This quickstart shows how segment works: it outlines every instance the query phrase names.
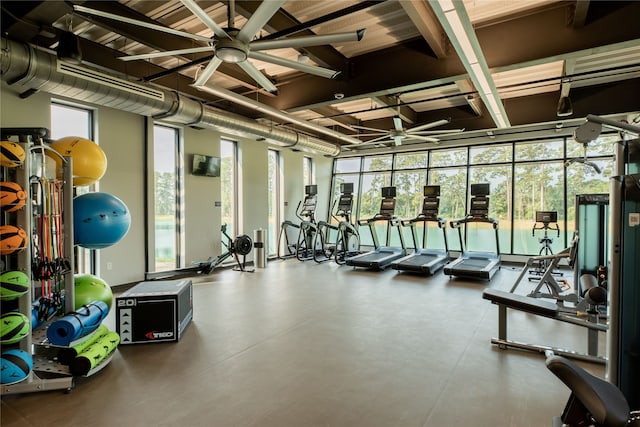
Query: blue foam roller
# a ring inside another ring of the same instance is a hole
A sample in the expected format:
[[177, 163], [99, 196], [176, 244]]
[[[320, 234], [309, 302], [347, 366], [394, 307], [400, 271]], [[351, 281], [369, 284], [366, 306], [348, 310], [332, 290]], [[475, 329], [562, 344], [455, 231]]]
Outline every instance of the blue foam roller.
[[77, 310], [66, 315], [60, 319], [52, 323], [47, 330], [47, 338], [52, 345], [68, 346], [73, 342], [91, 333], [97, 329], [108, 314], [109, 310], [107, 304], [101, 301], [95, 301], [81, 307]]

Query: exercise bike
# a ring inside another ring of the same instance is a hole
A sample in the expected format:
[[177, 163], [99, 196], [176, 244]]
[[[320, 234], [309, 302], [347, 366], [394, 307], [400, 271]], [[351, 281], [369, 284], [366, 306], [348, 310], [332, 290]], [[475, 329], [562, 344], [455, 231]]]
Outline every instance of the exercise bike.
[[[194, 262], [192, 267], [159, 272], [145, 272], [145, 280], [162, 280], [171, 278], [204, 274], [209, 274], [217, 267], [230, 257], [233, 256], [237, 265], [232, 270], [246, 272], [254, 272], [255, 270], [250, 270], [246, 269], [246, 257], [251, 251], [253, 247], [253, 241], [248, 235], [241, 235], [233, 239], [227, 234], [227, 224], [221, 225], [221, 232], [227, 241], [221, 241], [227, 250], [222, 254], [214, 258], [209, 258], [205, 261]], [[241, 262], [239, 256], [243, 256]]]
[[[532, 231], [532, 236], [535, 237], [537, 230], [542, 230], [544, 234], [539, 240], [541, 246], [538, 256], [545, 256], [554, 255], [553, 251], [551, 247], [553, 240], [549, 235], [549, 230], [556, 231], [557, 233], [557, 237], [560, 237], [560, 229], [557, 220], [557, 211], [536, 211], [536, 221], [533, 226]], [[529, 280], [534, 280], [543, 275], [550, 263], [551, 262], [549, 258], [539, 259], [534, 268], [529, 270], [530, 275]], [[559, 271], [552, 274], [562, 275]]]
[[563, 426], [570, 427], [588, 426], [603, 427], [640, 427], [640, 410], [631, 411], [625, 396], [616, 386], [591, 374], [564, 357], [555, 355], [551, 351], [547, 351], [546, 367], [569, 388], [571, 393], [561, 416], [553, 418], [552, 427], [559, 427]]

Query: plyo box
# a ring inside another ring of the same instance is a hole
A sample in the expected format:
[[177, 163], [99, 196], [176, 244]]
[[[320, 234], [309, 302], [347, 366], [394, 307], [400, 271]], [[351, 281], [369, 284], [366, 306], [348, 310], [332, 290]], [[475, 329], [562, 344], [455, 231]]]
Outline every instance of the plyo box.
[[193, 318], [192, 285], [191, 280], [168, 280], [166, 281], [148, 281], [139, 283], [116, 298], [116, 330], [120, 336], [120, 345], [143, 343], [168, 342], [178, 341]]

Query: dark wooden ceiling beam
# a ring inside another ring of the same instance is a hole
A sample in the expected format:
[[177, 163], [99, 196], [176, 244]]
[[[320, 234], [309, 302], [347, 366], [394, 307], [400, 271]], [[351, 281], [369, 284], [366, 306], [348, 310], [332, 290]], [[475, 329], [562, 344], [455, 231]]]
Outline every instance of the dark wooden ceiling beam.
[[[621, 5], [598, 4], [599, 9], [609, 7], [599, 18], [590, 22], [583, 28], [576, 30], [567, 25], [567, 7], [549, 9], [536, 14], [478, 29], [477, 35], [490, 68], [511, 66], [541, 59], [556, 57], [560, 59], [565, 55], [575, 52], [640, 38], [640, 28], [635, 21], [635, 17], [640, 15], [640, 2], [628, 2]], [[333, 94], [337, 91], [345, 93], [345, 100], [369, 97], [373, 94], [395, 94], [409, 88], [451, 82], [453, 77], [466, 74], [463, 66], [455, 55], [439, 59], [434, 58], [427, 44], [422, 40], [414, 40], [395, 47], [364, 55], [351, 59], [351, 78], [338, 82], [306, 76], [279, 88], [279, 96], [270, 101], [271, 106], [291, 111], [336, 103]]]

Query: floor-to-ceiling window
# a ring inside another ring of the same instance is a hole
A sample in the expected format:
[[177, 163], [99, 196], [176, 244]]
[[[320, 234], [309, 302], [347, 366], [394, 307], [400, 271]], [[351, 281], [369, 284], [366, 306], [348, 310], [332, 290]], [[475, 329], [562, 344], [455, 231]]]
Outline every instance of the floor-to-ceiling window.
[[[221, 224], [227, 224], [227, 233], [234, 238], [239, 232], [237, 222], [238, 185], [237, 176], [237, 142], [224, 139], [220, 141], [220, 149], [221, 165], [220, 169], [221, 185]], [[225, 250], [223, 244], [222, 250]]]
[[303, 160], [303, 179], [304, 185], [311, 185], [315, 183], [315, 172], [314, 168], [313, 159], [304, 155]]
[[280, 153], [276, 150], [268, 150], [268, 192], [269, 196], [268, 205], [268, 233], [267, 237], [270, 256], [277, 253], [278, 236], [280, 225], [282, 221], [281, 216], [281, 181], [282, 177]]
[[[584, 160], [584, 147], [569, 137], [561, 137], [493, 144], [486, 143], [460, 148], [441, 148], [403, 153], [337, 158], [334, 165], [333, 193], [335, 198], [341, 182], [361, 183], [356, 191], [360, 205], [357, 218], [362, 219], [370, 217], [379, 209], [380, 187], [394, 183], [398, 193], [398, 216], [406, 218], [414, 217], [420, 209], [419, 203], [422, 199], [422, 179], [426, 175], [428, 185], [440, 185], [441, 194], [439, 215], [448, 220], [463, 218], [468, 212], [470, 196], [470, 184], [490, 183], [490, 200], [489, 215], [499, 221], [499, 239], [501, 253], [531, 255], [539, 253], [541, 232], [532, 235], [536, 211], [556, 211], [561, 232], [559, 237], [555, 234], [552, 249], [556, 252], [567, 246], [575, 227], [575, 194], [609, 193], [609, 178], [613, 172], [613, 144], [618, 138], [616, 134], [607, 134], [588, 144], [587, 161], [596, 165], [601, 172], [579, 160]], [[469, 249], [489, 251], [495, 249], [493, 230], [485, 224], [472, 224], [466, 231]], [[457, 231], [448, 227], [449, 246], [453, 250], [460, 250]], [[363, 230], [363, 244], [368, 244], [367, 231]]]
[[[69, 136], [76, 136], [88, 139], [94, 141], [94, 117], [91, 109], [54, 102], [51, 105], [51, 139], [57, 139]], [[75, 268], [78, 273], [82, 273], [97, 274], [97, 251], [75, 246]], [[74, 195], [78, 195], [97, 190], [97, 184], [89, 186], [74, 187]]]
[[182, 154], [178, 129], [166, 126], [154, 125], [153, 151], [154, 155], [154, 203], [155, 257], [154, 272], [165, 271], [183, 267], [181, 259], [182, 234], [181, 219], [182, 205], [180, 187], [182, 180]]
[[[382, 195], [381, 191], [382, 187], [391, 186], [392, 155], [388, 155], [377, 156], [365, 157], [363, 167], [363, 173], [361, 177], [361, 181], [358, 204], [358, 217], [364, 219], [372, 218], [379, 213], [381, 204]], [[373, 240], [370, 232], [367, 226], [360, 226], [361, 242], [364, 244], [373, 244]], [[378, 222], [375, 228], [378, 235], [380, 244], [384, 244], [386, 237], [386, 224]]]

